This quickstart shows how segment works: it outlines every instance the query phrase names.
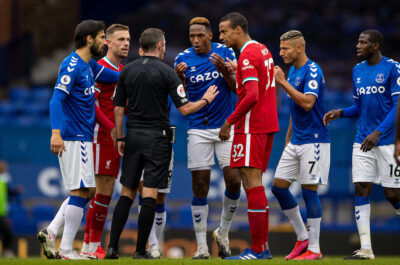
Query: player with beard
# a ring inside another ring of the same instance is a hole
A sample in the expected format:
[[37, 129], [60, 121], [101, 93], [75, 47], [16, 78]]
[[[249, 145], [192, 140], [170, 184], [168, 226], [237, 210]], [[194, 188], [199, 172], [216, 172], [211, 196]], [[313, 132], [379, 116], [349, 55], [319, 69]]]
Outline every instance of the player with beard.
[[[97, 82], [95, 87], [96, 111], [96, 117], [105, 115], [106, 127], [96, 123], [94, 135], [94, 142], [93, 146], [96, 189], [96, 193], [94, 198], [92, 198], [86, 218], [85, 233], [81, 254], [91, 258], [104, 258], [106, 253], [101, 246], [101, 237], [107, 215], [109, 205], [114, 189], [115, 179], [118, 177], [121, 159], [110, 135], [110, 131], [115, 127], [114, 116], [113, 96], [116, 84], [114, 83], [103, 83]], [[127, 57], [130, 43], [130, 35], [128, 26], [119, 24], [114, 24], [106, 29], [106, 42], [108, 49], [106, 56], [99, 60], [97, 63], [115, 71], [121, 71], [123, 67], [120, 63], [123, 58]]]
[[[72, 245], [83, 216], [83, 210], [88, 200], [92, 196], [90, 188], [94, 189], [95, 185], [94, 176], [93, 149], [92, 145], [95, 122], [95, 100], [94, 96], [95, 88], [93, 83], [97, 80], [103, 82], [117, 82], [119, 73], [105, 68], [97, 64], [91, 57], [102, 55], [105, 43], [105, 25], [102, 21], [85, 20], [75, 28], [75, 49], [61, 64], [56, 85], [50, 103], [50, 117], [52, 133], [51, 140], [51, 152], [58, 156], [63, 182], [66, 189], [70, 190], [70, 196], [64, 201], [55, 217], [48, 227], [39, 231], [37, 237], [43, 247], [45, 256], [50, 259], [58, 258], [67, 259], [86, 259], [75, 252]], [[64, 224], [64, 229], [59, 252], [56, 252], [55, 240], [59, 229]], [[99, 119], [100, 124], [104, 124], [104, 120]]]

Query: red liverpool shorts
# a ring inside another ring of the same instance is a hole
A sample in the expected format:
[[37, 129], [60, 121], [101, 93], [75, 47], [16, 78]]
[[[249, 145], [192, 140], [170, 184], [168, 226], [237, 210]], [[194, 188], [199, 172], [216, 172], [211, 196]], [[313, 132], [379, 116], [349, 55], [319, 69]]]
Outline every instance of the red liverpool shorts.
[[95, 174], [113, 176], [117, 179], [120, 170], [121, 158], [118, 153], [117, 149], [111, 144], [97, 144], [93, 143], [94, 162], [94, 166]]
[[252, 167], [260, 169], [265, 172], [268, 164], [272, 148], [273, 142], [274, 133], [252, 134], [241, 133], [239, 134], [234, 134], [231, 152], [230, 167]]

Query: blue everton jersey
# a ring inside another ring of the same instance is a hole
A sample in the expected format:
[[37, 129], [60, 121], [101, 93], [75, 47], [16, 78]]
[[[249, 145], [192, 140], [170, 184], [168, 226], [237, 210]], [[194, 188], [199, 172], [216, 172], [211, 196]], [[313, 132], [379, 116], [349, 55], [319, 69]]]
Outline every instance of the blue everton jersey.
[[[372, 133], [383, 121], [394, 106], [393, 96], [400, 94], [400, 65], [395, 61], [384, 56], [379, 64], [371, 66], [365, 61], [358, 64], [353, 68], [353, 95], [358, 105], [359, 117], [358, 128], [355, 140], [356, 143], [362, 143], [366, 136]], [[382, 133], [376, 145], [388, 145], [394, 143], [394, 134], [395, 128], [394, 124], [386, 131]]]
[[289, 97], [290, 110], [292, 121], [292, 136], [290, 142], [297, 145], [312, 143], [324, 143], [329, 142], [329, 136], [328, 131], [323, 124], [323, 115], [326, 113], [323, 105], [325, 83], [322, 71], [318, 64], [309, 59], [306, 64], [296, 70], [294, 66], [290, 68], [288, 76], [288, 82], [297, 90], [302, 93], [316, 95], [316, 99], [314, 105], [311, 110], [307, 112], [290, 98]]
[[59, 117], [62, 121], [61, 135], [64, 140], [92, 141], [95, 123], [95, 110], [94, 106], [95, 102], [95, 97], [94, 74], [98, 75], [102, 70], [102, 68], [95, 70], [100, 72], [93, 73], [90, 64], [86, 63], [76, 52], [72, 52], [62, 63], [59, 70], [57, 82], [54, 88], [62, 91], [68, 95], [63, 102], [63, 110], [62, 117]]
[[[188, 116], [190, 123], [189, 127], [192, 129], [207, 129], [220, 128], [228, 117], [233, 112], [234, 106], [231, 99], [231, 91], [224, 80], [222, 75], [212, 63], [209, 58], [213, 52], [219, 55], [227, 61], [226, 57], [236, 62], [235, 52], [224, 45], [215, 43], [212, 42], [212, 47], [210, 53], [206, 54], [197, 54], [192, 47], [178, 54], [175, 60], [175, 66], [182, 62], [187, 63], [187, 68], [185, 72], [186, 77], [185, 82], [187, 90], [187, 96], [190, 101], [196, 101], [201, 99], [204, 94], [211, 85], [215, 85], [218, 87], [219, 93], [215, 99], [211, 104]], [[209, 121], [207, 126], [203, 124], [206, 113], [206, 110]]]

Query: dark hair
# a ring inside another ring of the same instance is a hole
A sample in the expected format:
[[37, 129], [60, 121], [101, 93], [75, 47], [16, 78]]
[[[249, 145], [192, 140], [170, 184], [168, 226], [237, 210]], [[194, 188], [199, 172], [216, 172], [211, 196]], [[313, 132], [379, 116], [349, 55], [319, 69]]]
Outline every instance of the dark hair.
[[145, 52], [152, 51], [156, 49], [157, 45], [159, 42], [163, 42], [164, 36], [165, 33], [161, 30], [157, 28], [149, 28], [145, 30], [144, 30], [140, 36], [139, 40], [140, 46], [143, 50]]
[[240, 26], [242, 28], [243, 32], [248, 33], [248, 23], [246, 18], [241, 14], [237, 12], [234, 12], [230, 13], [221, 18], [220, 22], [229, 21], [230, 21], [230, 26], [231, 28], [235, 28], [238, 26]]
[[189, 24], [191, 26], [196, 24], [198, 25], [202, 25], [206, 27], [204, 28], [208, 31], [211, 31], [210, 21], [207, 18], [203, 17], [196, 17], [192, 18]]
[[100, 21], [90, 20], [85, 20], [80, 23], [79, 23], [75, 29], [74, 39], [75, 43], [75, 48], [78, 49], [83, 47], [86, 46], [86, 39], [88, 35], [92, 36], [94, 39], [100, 31], [105, 31], [106, 27], [104, 23], [105, 22]]
[[368, 39], [371, 43], [378, 43], [381, 49], [384, 42], [384, 41], [382, 34], [377, 30], [369, 29], [364, 31], [360, 34], [364, 34], [369, 36]]

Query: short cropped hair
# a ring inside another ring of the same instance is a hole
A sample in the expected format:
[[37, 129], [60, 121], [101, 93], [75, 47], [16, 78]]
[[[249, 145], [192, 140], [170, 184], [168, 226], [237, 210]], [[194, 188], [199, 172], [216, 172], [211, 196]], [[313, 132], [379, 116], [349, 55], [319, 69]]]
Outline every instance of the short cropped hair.
[[242, 28], [243, 32], [248, 33], [248, 23], [246, 18], [241, 14], [237, 12], [233, 12], [231, 13], [230, 13], [221, 18], [220, 22], [229, 21], [230, 21], [231, 28], [235, 28], [238, 26], [240, 26]]
[[129, 31], [129, 27], [125, 25], [119, 24], [113, 24], [107, 28], [106, 33], [106, 38], [109, 38], [114, 32], [119, 31]]
[[211, 29], [210, 21], [207, 18], [203, 17], [195, 17], [190, 20], [189, 26], [191, 26], [195, 24], [204, 25], [207, 31], [210, 31]]
[[296, 39], [304, 36], [302, 34], [300, 31], [296, 30], [291, 30], [281, 35], [280, 40], [283, 41], [291, 40]]
[[378, 43], [380, 48], [383, 46], [384, 40], [384, 39], [382, 35], [378, 30], [369, 29], [364, 31], [360, 34], [364, 34], [369, 36], [368, 40], [372, 43]]
[[157, 28], [147, 28], [149, 29], [144, 30], [140, 36], [139, 40], [140, 46], [144, 52], [152, 51], [156, 49], [158, 43], [163, 41], [165, 33], [161, 30]]
[[89, 20], [85, 20], [80, 23], [79, 23], [75, 29], [74, 37], [75, 47], [77, 49], [81, 48], [87, 45], [86, 39], [88, 35], [92, 36], [93, 39], [96, 38], [97, 34], [102, 31], [105, 31], [106, 27], [103, 21]]

